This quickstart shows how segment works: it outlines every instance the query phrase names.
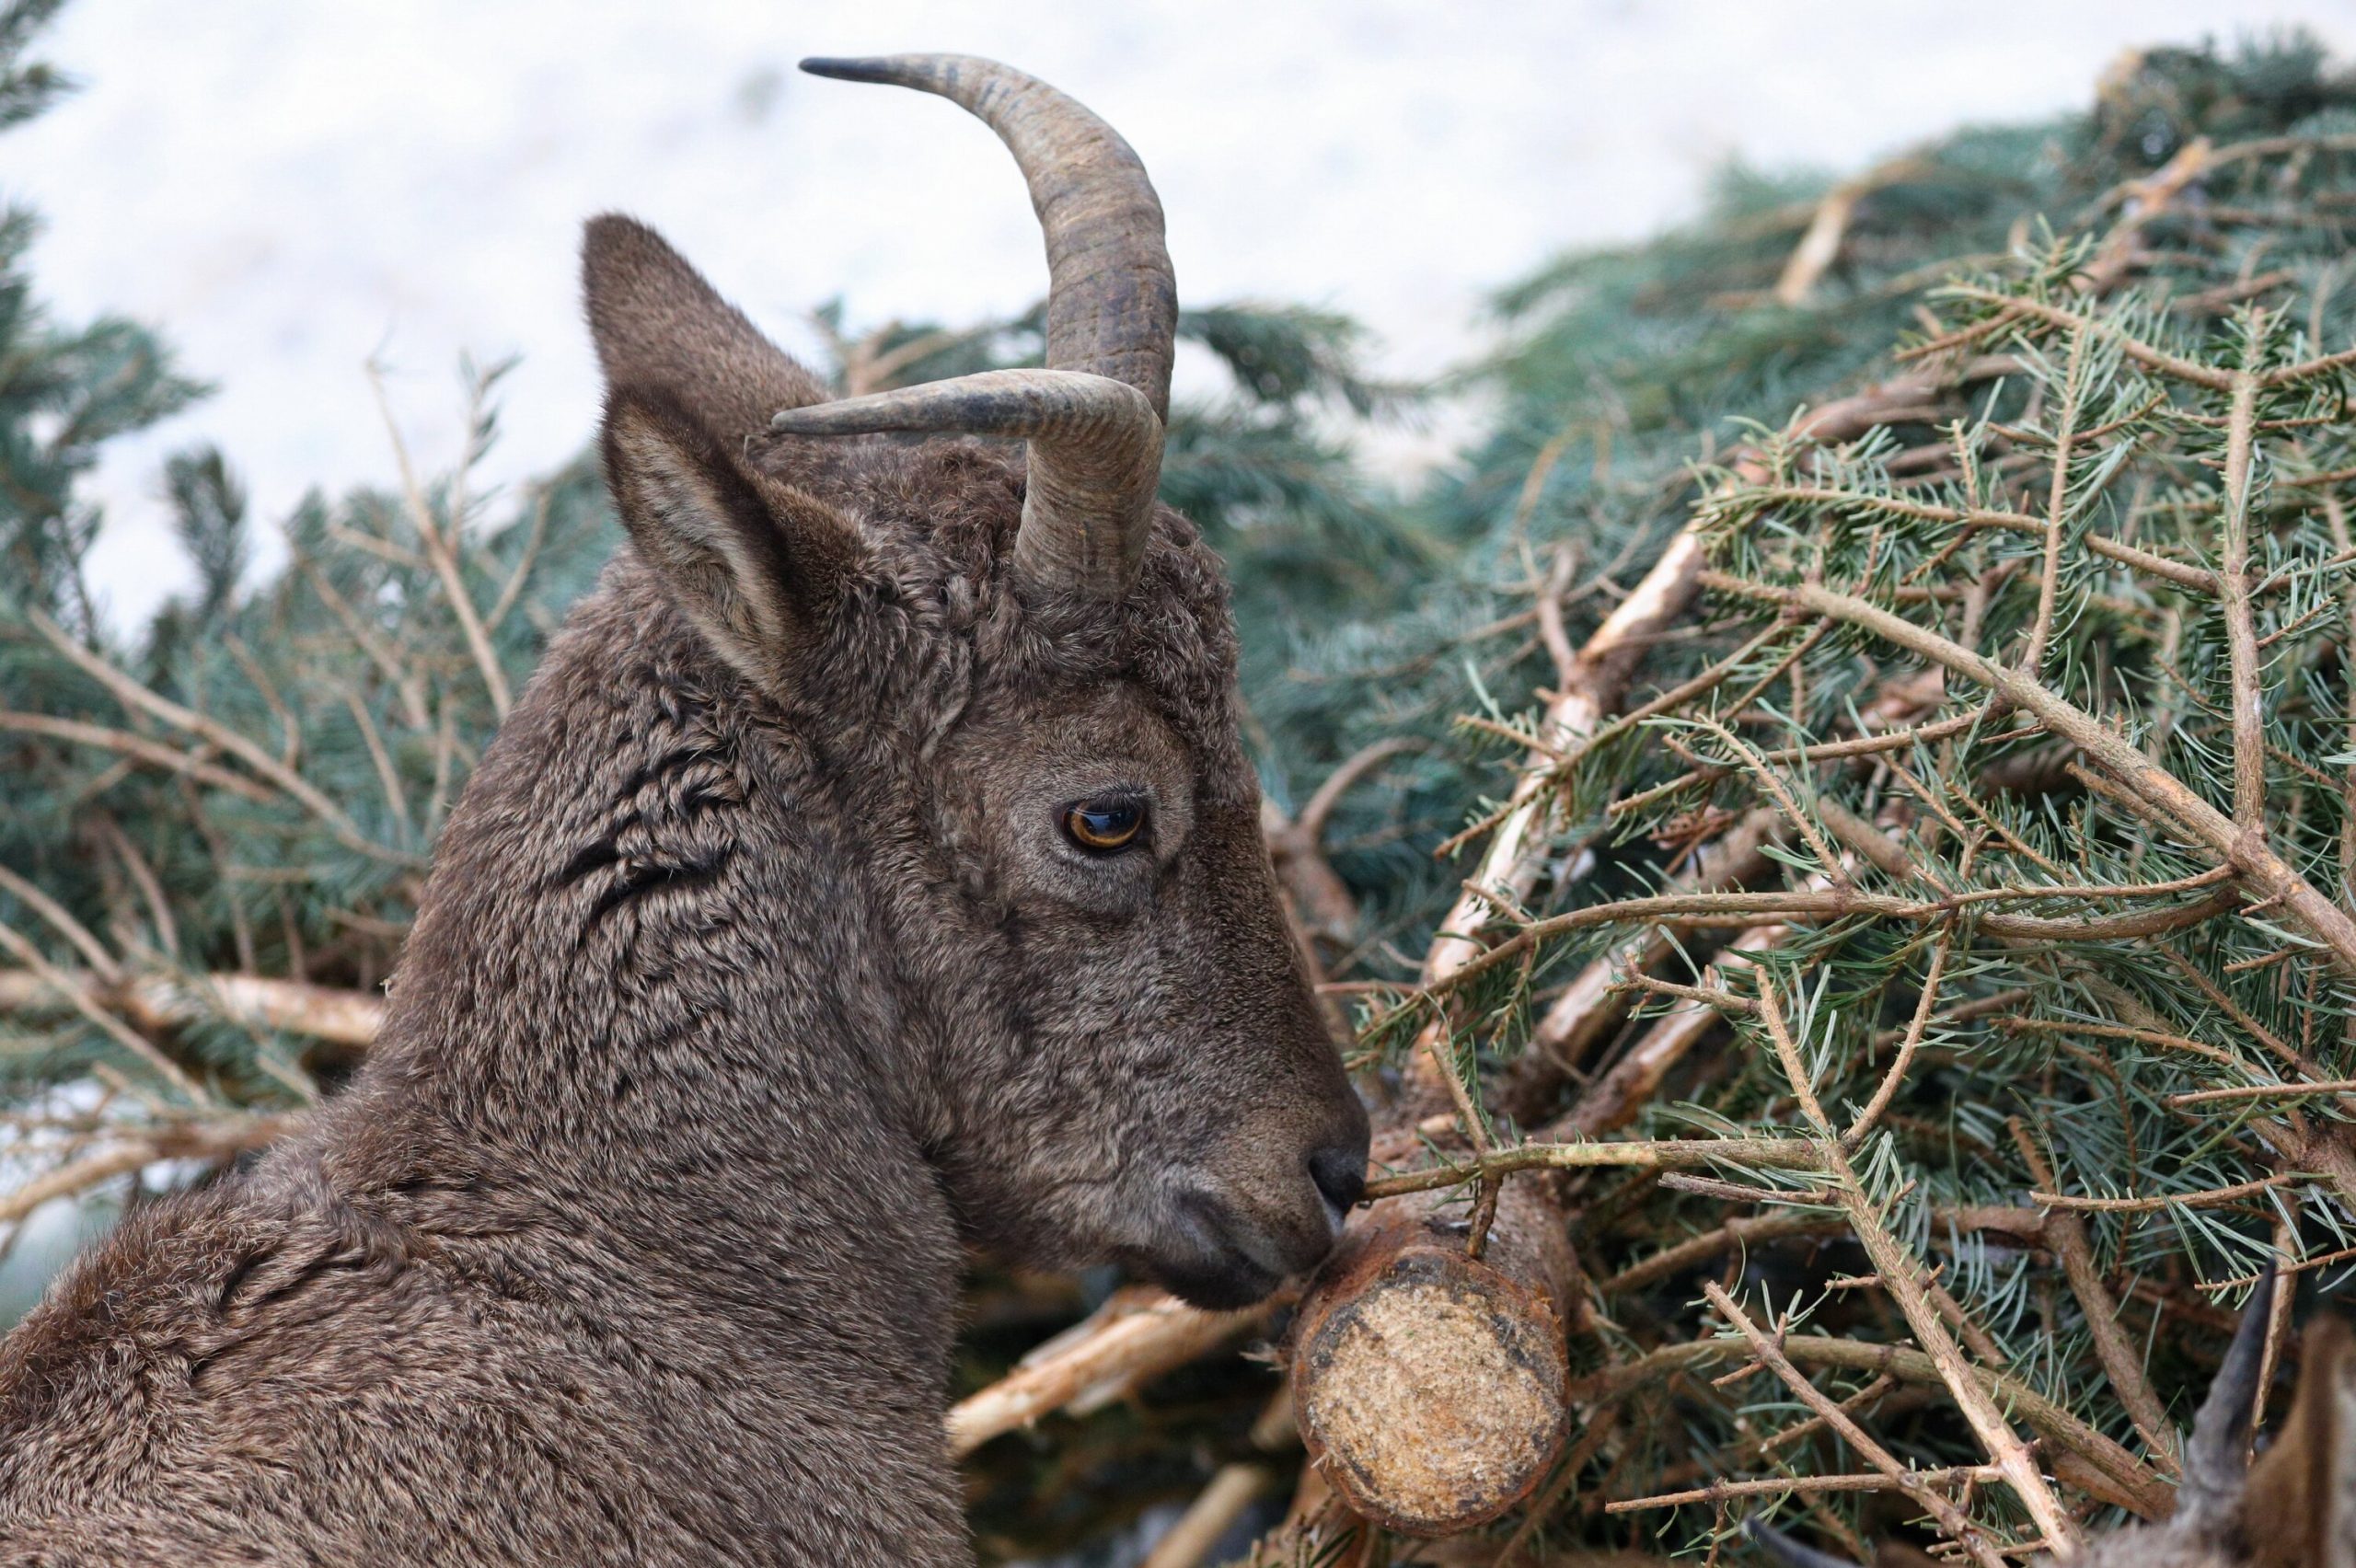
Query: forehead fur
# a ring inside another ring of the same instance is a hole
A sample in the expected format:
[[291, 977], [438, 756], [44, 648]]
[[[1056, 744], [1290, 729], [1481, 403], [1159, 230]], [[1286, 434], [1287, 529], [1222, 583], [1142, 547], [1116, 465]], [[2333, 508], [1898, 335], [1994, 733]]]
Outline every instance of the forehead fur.
[[[1217, 757], [1235, 748], [1233, 690], [1237, 653], [1224, 570], [1194, 525], [1168, 507], [1158, 507], [1138, 581], [1118, 606], [1079, 601], [1027, 605], [1016, 595], [1004, 570], [1022, 515], [1024, 471], [1016, 447], [968, 439], [773, 439], [756, 444], [751, 459], [768, 472], [823, 498], [855, 521], [875, 552], [876, 577], [893, 583], [898, 607], [917, 622], [907, 655], [929, 661], [940, 637], [970, 641], [975, 698], [999, 688], [1045, 693], [1068, 684], [1126, 680], [1143, 689], [1197, 755]], [[877, 629], [855, 619], [842, 634], [857, 642]]]

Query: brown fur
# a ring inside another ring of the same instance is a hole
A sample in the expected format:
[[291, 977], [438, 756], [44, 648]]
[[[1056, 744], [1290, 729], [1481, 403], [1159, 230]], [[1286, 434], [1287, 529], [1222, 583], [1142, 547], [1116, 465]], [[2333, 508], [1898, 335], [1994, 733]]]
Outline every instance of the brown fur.
[[[941, 1429], [963, 1242], [1047, 1267], [1118, 1258], [1207, 1303], [1240, 1303], [1319, 1259], [1362, 1173], [1366, 1127], [1282, 926], [1233, 706], [1234, 643], [1218, 566], [1187, 523], [1161, 513], [1138, 585], [1121, 606], [1018, 602], [1001, 571], [1022, 503], [1020, 462], [967, 441], [767, 442], [753, 435], [770, 409], [822, 395], [648, 230], [608, 217], [589, 229], [588, 310], [608, 379], [607, 468], [633, 540], [553, 645], [445, 831], [379, 1043], [355, 1085], [247, 1175], [132, 1215], [0, 1347], [0, 1563], [960, 1563], [970, 1556]], [[1114, 787], [1150, 796], [1149, 845], [1097, 860], [1058, 836], [1062, 804]]]

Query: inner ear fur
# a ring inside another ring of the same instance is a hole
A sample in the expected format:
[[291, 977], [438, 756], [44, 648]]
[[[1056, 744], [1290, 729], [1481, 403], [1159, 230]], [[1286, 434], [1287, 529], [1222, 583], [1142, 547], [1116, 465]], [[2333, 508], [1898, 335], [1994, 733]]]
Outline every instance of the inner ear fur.
[[768, 686], [779, 683], [794, 651], [815, 638], [867, 556], [854, 524], [815, 497], [740, 463], [675, 393], [666, 387], [623, 386], [610, 393], [602, 432], [606, 474], [623, 523], [641, 558], [653, 570], [679, 608], [722, 656], [746, 676]]
[[2292, 1407], [2279, 1436], [2253, 1466], [2245, 1497], [2242, 1522], [2253, 1568], [2356, 1568], [2356, 1334], [2338, 1317], [2320, 1317], [2304, 1330], [2300, 1378]]

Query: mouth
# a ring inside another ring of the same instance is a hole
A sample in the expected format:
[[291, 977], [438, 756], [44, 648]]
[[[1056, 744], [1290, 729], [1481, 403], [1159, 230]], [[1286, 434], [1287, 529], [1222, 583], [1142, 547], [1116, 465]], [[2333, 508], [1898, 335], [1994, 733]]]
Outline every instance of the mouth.
[[1174, 1244], [1140, 1260], [1143, 1272], [1190, 1305], [1218, 1311], [1246, 1307], [1265, 1298], [1290, 1275], [1315, 1264], [1326, 1249], [1320, 1246], [1317, 1258], [1288, 1258], [1280, 1243], [1219, 1200], [1191, 1191], [1177, 1197]]

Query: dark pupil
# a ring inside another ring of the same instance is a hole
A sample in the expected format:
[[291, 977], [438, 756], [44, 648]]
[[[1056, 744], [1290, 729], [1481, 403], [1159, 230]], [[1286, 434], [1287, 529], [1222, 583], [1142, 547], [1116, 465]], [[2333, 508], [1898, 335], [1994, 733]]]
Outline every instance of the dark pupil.
[[1138, 808], [1130, 804], [1092, 804], [1072, 807], [1070, 813], [1070, 823], [1075, 834], [1083, 843], [1095, 847], [1109, 847], [1125, 841], [1134, 834], [1138, 822]]

